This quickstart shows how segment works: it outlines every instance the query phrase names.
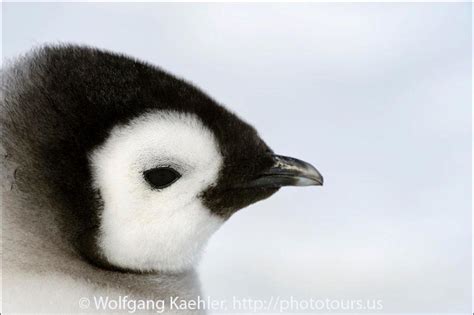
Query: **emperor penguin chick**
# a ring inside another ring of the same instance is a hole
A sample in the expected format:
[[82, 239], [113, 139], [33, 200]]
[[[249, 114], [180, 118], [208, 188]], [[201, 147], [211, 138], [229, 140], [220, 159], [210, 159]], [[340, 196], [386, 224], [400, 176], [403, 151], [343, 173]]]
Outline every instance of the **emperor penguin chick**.
[[[192, 267], [209, 237], [236, 211], [270, 196], [283, 186], [323, 185], [323, 178], [313, 166], [300, 160], [274, 154], [252, 127], [227, 110], [194, 86], [156, 67], [122, 55], [86, 47], [66, 45], [41, 47], [2, 70], [1, 110], [4, 196], [3, 205], [3, 311], [80, 311], [80, 297], [102, 296], [162, 299], [172, 296], [190, 300], [199, 294], [199, 286]], [[32, 297], [28, 302], [23, 299], [26, 293]]]

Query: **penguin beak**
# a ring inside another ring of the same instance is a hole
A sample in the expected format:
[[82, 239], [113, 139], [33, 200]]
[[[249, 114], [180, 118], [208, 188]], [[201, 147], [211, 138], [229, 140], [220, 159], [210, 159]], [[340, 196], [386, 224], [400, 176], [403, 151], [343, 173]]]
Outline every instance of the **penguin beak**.
[[251, 186], [256, 187], [269, 187], [276, 188], [284, 186], [309, 186], [314, 185], [319, 186], [323, 185], [323, 177], [315, 167], [308, 163], [295, 158], [277, 155], [273, 155], [273, 166], [262, 174], [256, 179], [251, 182]]

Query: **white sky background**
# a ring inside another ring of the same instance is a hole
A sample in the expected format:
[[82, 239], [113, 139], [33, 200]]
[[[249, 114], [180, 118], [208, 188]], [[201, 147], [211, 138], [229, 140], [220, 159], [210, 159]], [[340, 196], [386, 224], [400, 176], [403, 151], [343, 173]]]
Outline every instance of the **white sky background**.
[[313, 163], [325, 176], [325, 187], [285, 188], [272, 197], [236, 214], [211, 240], [199, 268], [205, 292], [215, 298], [289, 296], [297, 298], [383, 299], [386, 312], [470, 312], [471, 302], [471, 10], [470, 4], [220, 4], [25, 4], [3, 4], [3, 57], [10, 58], [44, 42], [68, 42], [83, 43], [125, 53], [149, 61], [193, 82], [257, 128], [264, 139], [277, 153], [294, 156]]

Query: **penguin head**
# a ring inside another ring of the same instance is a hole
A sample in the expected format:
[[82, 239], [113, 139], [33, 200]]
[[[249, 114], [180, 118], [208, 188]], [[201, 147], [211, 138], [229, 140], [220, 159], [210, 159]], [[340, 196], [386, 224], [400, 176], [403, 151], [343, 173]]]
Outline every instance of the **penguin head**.
[[[260, 137], [254, 128], [220, 105], [194, 86], [155, 67], [124, 56], [89, 48], [75, 46], [45, 47], [31, 59], [28, 76], [34, 83], [15, 93], [24, 95], [22, 108], [42, 107], [42, 113], [35, 112], [33, 127], [44, 132], [34, 141], [21, 141], [37, 149], [27, 152], [38, 152], [37, 159], [42, 162], [43, 180], [54, 189], [61, 205], [62, 230], [85, 258], [94, 264], [105, 268], [137, 272], [161, 271], [178, 272], [191, 268], [209, 237], [236, 211], [270, 196], [283, 186], [323, 185], [323, 178], [315, 168], [306, 162], [275, 154]], [[30, 100], [27, 95], [37, 96]]]

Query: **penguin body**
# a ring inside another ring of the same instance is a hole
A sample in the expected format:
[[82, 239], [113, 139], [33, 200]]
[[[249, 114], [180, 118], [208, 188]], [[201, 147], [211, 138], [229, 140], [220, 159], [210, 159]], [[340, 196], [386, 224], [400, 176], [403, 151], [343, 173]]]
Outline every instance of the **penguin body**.
[[[2, 70], [2, 102], [1, 106], [4, 192], [3, 223], [3, 245], [4, 311], [45, 310], [52, 306], [63, 311], [78, 311], [78, 298], [96, 295], [159, 299], [174, 296], [191, 299], [199, 295], [199, 286], [193, 266], [209, 236], [237, 210], [270, 196], [284, 185], [321, 185], [322, 177], [310, 164], [294, 159], [275, 155], [253, 128], [190, 84], [169, 74], [158, 68], [122, 55], [86, 47], [66, 45], [41, 47]], [[27, 287], [39, 298], [37, 302], [22, 303], [17, 299]], [[53, 289], [60, 284], [64, 289]]]

